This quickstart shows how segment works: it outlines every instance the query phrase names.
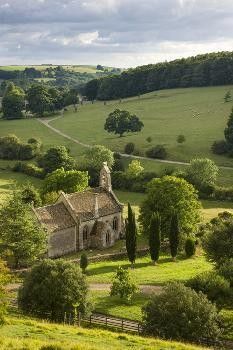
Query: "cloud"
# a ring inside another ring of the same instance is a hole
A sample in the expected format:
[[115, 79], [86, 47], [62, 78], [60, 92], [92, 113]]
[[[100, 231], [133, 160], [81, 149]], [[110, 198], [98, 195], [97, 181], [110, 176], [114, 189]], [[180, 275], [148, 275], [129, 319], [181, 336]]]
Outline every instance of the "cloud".
[[[54, 62], [55, 63], [100, 64], [119, 66], [133, 66], [201, 53], [213, 51], [232, 50], [233, 38], [232, 28], [233, 16], [233, 0], [146, 0], [142, 1], [134, 0], [12, 0], [5, 1], [0, 0], [0, 33], [1, 37], [0, 56], [0, 64], [29, 63]], [[20, 44], [20, 49], [16, 49]]]

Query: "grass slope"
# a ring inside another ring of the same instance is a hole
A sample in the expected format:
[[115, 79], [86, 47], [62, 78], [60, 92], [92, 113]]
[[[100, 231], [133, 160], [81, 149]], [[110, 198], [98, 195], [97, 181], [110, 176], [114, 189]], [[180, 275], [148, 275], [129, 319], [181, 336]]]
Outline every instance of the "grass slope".
[[110, 350], [132, 349], [157, 350], [192, 350], [205, 349], [200, 347], [192, 345], [187, 345], [179, 343], [159, 340], [124, 334], [114, 333], [107, 331], [98, 329], [94, 330], [74, 327], [75, 326], [66, 326], [55, 324], [49, 324], [45, 322], [41, 322], [23, 318], [19, 319], [14, 318], [10, 318], [7, 325], [6, 325], [1, 328], [0, 344], [0, 350], [41, 350], [43, 345], [43, 349], [56, 350], [102, 350], [107, 348]]
[[[58, 66], [58, 65], [15, 65], [16, 66], [12, 65], [8, 66], [0, 66], [0, 70], [12, 71], [16, 70], [18, 71], [22, 71], [26, 68], [34, 68], [38, 70], [44, 71], [47, 68], [54, 68]], [[85, 73], [97, 73], [96, 66], [86, 65], [63, 65], [63, 67], [64, 69], [76, 72]]]
[[[119, 103], [119, 101], [109, 101], [105, 106], [103, 102], [98, 102], [81, 106], [78, 115], [70, 111], [64, 119], [53, 121], [52, 125], [63, 131], [69, 135], [91, 144], [104, 144], [113, 149], [119, 151], [123, 151], [125, 143], [134, 142], [138, 148], [144, 151], [153, 144], [163, 144], [167, 147], [169, 154], [169, 160], [188, 161], [192, 158], [198, 156], [205, 156], [213, 159], [220, 165], [228, 165], [233, 166], [233, 160], [226, 157], [215, 156], [210, 151], [211, 144], [215, 140], [223, 138], [223, 133], [231, 107], [231, 103], [224, 103], [223, 100], [226, 91], [231, 90], [233, 87], [228, 86], [222, 87], [194, 88], [158, 91], [143, 95], [139, 99], [138, 97], [126, 99]], [[107, 115], [116, 108], [126, 109], [133, 113], [136, 113], [144, 123], [145, 127], [141, 133], [133, 134], [120, 138], [104, 131], [104, 123]], [[178, 134], [184, 134], [187, 141], [181, 146], [177, 144], [176, 139]], [[149, 145], [146, 140], [148, 136], [152, 137], [153, 142]]]

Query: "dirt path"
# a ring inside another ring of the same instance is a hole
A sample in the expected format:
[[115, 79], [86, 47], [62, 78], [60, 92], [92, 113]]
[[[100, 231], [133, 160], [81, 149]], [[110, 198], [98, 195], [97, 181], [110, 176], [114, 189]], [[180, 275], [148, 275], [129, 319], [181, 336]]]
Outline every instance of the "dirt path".
[[[53, 121], [62, 118], [62, 116], [57, 116], [57, 117], [50, 119], [46, 119], [38, 118], [37, 120], [44, 125], [56, 133], [65, 138], [69, 140], [86, 148], [92, 148], [92, 145], [87, 144], [82, 142], [77, 139], [73, 138], [52, 126], [49, 123]], [[124, 153], [120, 153], [121, 156], [126, 158], [142, 160], [150, 161], [160, 163], [178, 165], [185, 165], [187, 166], [191, 164], [187, 162], [185, 162], [168, 160], [156, 159], [149, 158], [141, 156], [129, 155]], [[219, 166], [220, 169], [231, 170], [233, 170], [233, 167], [223, 166]]]
[[[139, 290], [143, 293], [149, 295], [154, 293], [157, 294], [161, 293], [162, 289], [162, 287], [161, 286], [147, 285], [139, 285]], [[93, 283], [89, 284], [90, 291], [105, 291], [109, 292], [110, 290], [111, 284], [105, 283]], [[17, 292], [17, 291], [21, 285], [21, 283], [12, 283], [7, 286], [7, 290], [10, 292]]]

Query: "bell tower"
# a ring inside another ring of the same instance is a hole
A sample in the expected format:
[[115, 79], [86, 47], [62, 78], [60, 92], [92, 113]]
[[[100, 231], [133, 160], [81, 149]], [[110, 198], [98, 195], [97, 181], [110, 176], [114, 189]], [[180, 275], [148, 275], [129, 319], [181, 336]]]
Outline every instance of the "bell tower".
[[111, 173], [109, 168], [107, 164], [107, 162], [103, 162], [103, 166], [100, 172], [100, 175], [99, 186], [104, 188], [108, 191], [110, 192], [112, 191], [111, 178]]

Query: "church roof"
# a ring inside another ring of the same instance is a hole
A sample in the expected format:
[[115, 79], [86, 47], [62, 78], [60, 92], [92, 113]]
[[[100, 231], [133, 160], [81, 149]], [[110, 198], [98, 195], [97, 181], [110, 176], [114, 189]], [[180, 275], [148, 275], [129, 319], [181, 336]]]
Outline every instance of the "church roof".
[[112, 192], [110, 192], [105, 189], [101, 187], [92, 188], [92, 189], [77, 193], [70, 194], [66, 195], [67, 200], [71, 205], [74, 211], [76, 216], [83, 221], [87, 221], [95, 218], [95, 202], [97, 196], [98, 206], [98, 211], [100, 217], [113, 214], [122, 210], [122, 206], [115, 197]]
[[54, 232], [60, 230], [74, 226], [75, 226], [75, 222], [74, 220], [65, 206], [62, 202], [51, 205], [50, 205], [35, 209], [36, 214], [39, 220], [50, 232]]

